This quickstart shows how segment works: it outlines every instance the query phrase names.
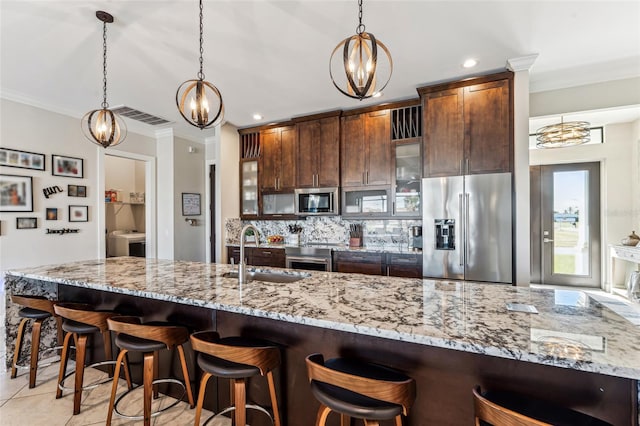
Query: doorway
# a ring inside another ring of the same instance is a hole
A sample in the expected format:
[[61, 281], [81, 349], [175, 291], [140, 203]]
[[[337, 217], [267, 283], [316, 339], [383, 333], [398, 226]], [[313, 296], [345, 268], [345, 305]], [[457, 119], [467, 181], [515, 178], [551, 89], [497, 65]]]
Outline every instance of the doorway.
[[209, 236], [210, 244], [210, 262], [215, 263], [216, 261], [216, 202], [215, 204], [216, 196], [216, 171], [215, 164], [211, 164], [209, 169], [210, 191], [210, 208], [210, 238]]
[[601, 284], [600, 183], [600, 162], [534, 166], [530, 167], [531, 189], [531, 244], [532, 262], [531, 269], [532, 282], [551, 285], [575, 286], [600, 288]]

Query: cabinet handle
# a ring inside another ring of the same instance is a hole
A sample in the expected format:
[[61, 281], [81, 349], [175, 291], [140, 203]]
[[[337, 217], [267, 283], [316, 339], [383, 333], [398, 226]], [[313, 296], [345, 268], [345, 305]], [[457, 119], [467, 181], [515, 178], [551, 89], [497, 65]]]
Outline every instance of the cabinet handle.
[[274, 188], [277, 189], [277, 178], [274, 178]]
[[386, 268], [386, 276], [390, 276], [390, 268], [388, 265]]
[[394, 200], [392, 203], [392, 215], [396, 216], [396, 203]]
[[366, 174], [366, 184], [369, 184], [369, 172], [367, 169]]
[[365, 172], [363, 172], [362, 175], [362, 183], [365, 184], [366, 184], [365, 176]]
[[469, 158], [467, 158], [466, 161], [466, 174], [467, 174], [471, 173], [469, 171]]
[[463, 161], [465, 161], [461, 159], [460, 161], [459, 168], [459, 173], [460, 175], [464, 174], [463, 171]]
[[265, 255], [271, 255], [271, 252], [269, 251], [263, 251], [262, 254]]

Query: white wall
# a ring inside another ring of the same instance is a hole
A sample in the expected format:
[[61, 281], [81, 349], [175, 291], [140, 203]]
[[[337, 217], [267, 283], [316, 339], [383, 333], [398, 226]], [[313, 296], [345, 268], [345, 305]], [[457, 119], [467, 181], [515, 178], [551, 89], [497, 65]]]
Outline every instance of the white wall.
[[239, 218], [239, 161], [240, 157], [239, 136], [237, 128], [230, 124], [226, 124], [222, 126], [220, 139], [217, 143], [215, 156], [216, 160], [217, 183], [218, 189], [216, 192], [218, 211], [217, 219], [216, 261], [219, 263], [226, 263], [227, 255], [224, 243], [225, 233], [225, 229], [224, 225], [227, 218]]
[[636, 232], [640, 231], [640, 120], [636, 120], [632, 125], [632, 153], [631, 193], [633, 214], [632, 224], [633, 228]]
[[535, 149], [530, 151], [530, 160], [532, 165], [571, 163], [602, 161], [601, 185], [602, 257], [603, 261], [602, 278], [606, 280], [608, 273], [608, 264], [606, 260], [607, 246], [611, 244], [619, 244], [621, 239], [629, 234], [634, 227], [634, 199], [638, 198], [637, 186], [633, 195], [632, 178], [634, 169], [637, 177], [637, 147], [635, 157], [632, 154], [634, 145], [637, 145], [637, 134], [635, 141], [633, 133], [637, 123], [624, 123], [605, 126], [604, 131], [605, 143], [594, 145], [583, 145], [558, 149]]
[[[0, 142], [1, 147], [46, 154], [46, 171], [0, 167], [0, 173], [33, 176], [34, 211], [29, 213], [0, 213], [2, 224], [2, 235], [0, 239], [0, 270], [98, 258], [103, 256], [99, 242], [103, 238], [104, 226], [100, 224], [98, 219], [104, 196], [104, 187], [99, 184], [102, 172], [98, 166], [102, 150], [85, 139], [80, 129], [80, 119], [0, 98], [1, 117]], [[51, 172], [51, 154], [65, 155], [83, 159], [85, 176], [81, 179], [53, 176]], [[68, 205], [88, 205], [89, 222], [68, 222]], [[144, 150], [150, 146], [152, 139], [131, 132], [120, 148], [124, 150], [131, 146]], [[17, 230], [16, 217], [37, 217], [39, 228], [31, 230]], [[87, 186], [87, 198], [67, 197], [67, 187], [70, 183]], [[46, 229], [74, 228], [80, 230], [78, 234], [54, 235], [45, 234]], [[65, 191], [47, 199], [43, 196], [42, 188], [59, 185]], [[47, 207], [58, 208], [58, 221], [46, 221], [44, 216]]]
[[[205, 212], [208, 207], [208, 197], [205, 191], [205, 145], [175, 137], [174, 142], [174, 169], [179, 172], [175, 173], [174, 180], [174, 259], [204, 262], [205, 258], [206, 228], [204, 220]], [[201, 214], [197, 216], [182, 216], [182, 193], [195, 193], [200, 194]], [[185, 218], [195, 219], [198, 223], [193, 227], [186, 222]], [[189, 147], [193, 148], [190, 153]]]

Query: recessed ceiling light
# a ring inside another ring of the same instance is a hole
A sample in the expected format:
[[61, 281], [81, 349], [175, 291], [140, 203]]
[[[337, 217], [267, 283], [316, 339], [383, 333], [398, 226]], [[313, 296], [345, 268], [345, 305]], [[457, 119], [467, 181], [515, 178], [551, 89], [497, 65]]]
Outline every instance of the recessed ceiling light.
[[262, 120], [263, 118], [264, 117], [260, 114], [257, 113], [253, 114], [253, 119], [256, 120]]
[[371, 96], [374, 98], [378, 98], [382, 96], [382, 92], [376, 92]]
[[474, 59], [468, 59], [464, 61], [463, 66], [465, 68], [471, 68], [477, 65], [477, 61]]

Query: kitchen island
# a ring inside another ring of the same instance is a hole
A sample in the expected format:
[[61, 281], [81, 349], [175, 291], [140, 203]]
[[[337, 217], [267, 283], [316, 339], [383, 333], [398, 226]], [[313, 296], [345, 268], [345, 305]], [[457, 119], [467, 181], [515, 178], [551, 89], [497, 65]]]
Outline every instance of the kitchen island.
[[[544, 290], [471, 283], [304, 271], [305, 278], [289, 283], [254, 281], [239, 286], [237, 279], [222, 276], [233, 268], [226, 265], [120, 257], [11, 271], [4, 277], [7, 296], [7, 349], [13, 350], [18, 318], [8, 296], [13, 293], [42, 294], [65, 301], [89, 302], [112, 309], [138, 312], [146, 318], [178, 320], [194, 329], [215, 329], [223, 336], [241, 333], [266, 338], [282, 345], [284, 353], [278, 384], [284, 417], [289, 426], [313, 424], [317, 405], [308, 388], [303, 357], [318, 351], [327, 357], [351, 355], [401, 369], [417, 380], [417, 400], [410, 414], [409, 425], [449, 425], [472, 424], [473, 406], [471, 392], [472, 386], [519, 391], [535, 397], [549, 399], [596, 416], [617, 425], [638, 425], [638, 380], [640, 376], [640, 333], [637, 327], [580, 291]], [[507, 303], [534, 306], [539, 313], [507, 311]], [[262, 403], [261, 384], [251, 387], [250, 395]], [[49, 329], [42, 346], [55, 344], [55, 330]], [[226, 386], [222, 383], [220, 399], [212, 404], [224, 404]], [[199, 378], [191, 358], [192, 381]], [[282, 271], [294, 275], [304, 272]]]

